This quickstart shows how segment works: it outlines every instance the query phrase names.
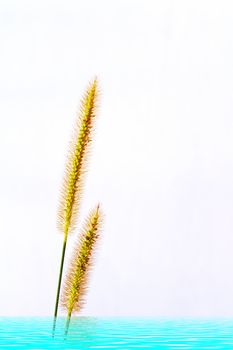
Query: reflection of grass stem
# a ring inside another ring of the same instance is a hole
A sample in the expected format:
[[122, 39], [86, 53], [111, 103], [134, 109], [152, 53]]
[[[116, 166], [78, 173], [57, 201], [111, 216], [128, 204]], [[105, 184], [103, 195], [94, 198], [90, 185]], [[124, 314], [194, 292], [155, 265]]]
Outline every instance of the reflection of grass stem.
[[99, 204], [94, 211], [91, 212], [87, 220], [84, 228], [82, 233], [74, 252], [65, 282], [61, 302], [62, 300], [62, 305], [67, 311], [67, 319], [66, 323], [65, 336], [67, 335], [69, 327], [71, 317], [73, 312], [78, 312], [82, 308], [84, 300], [85, 293], [87, 288], [87, 284], [88, 272], [89, 272], [96, 243], [99, 237], [99, 233], [101, 222], [101, 216], [99, 208]]
[[64, 339], [66, 339], [68, 332], [69, 327], [71, 318], [71, 314], [68, 314], [67, 316], [65, 328], [65, 334]]
[[58, 309], [61, 284], [66, 247], [67, 237], [70, 232], [74, 231], [76, 224], [76, 220], [79, 208], [82, 190], [83, 180], [88, 152], [90, 143], [92, 139], [92, 132], [94, 124], [94, 120], [96, 115], [97, 85], [97, 80], [95, 79], [89, 86], [81, 102], [80, 116], [75, 127], [74, 134], [70, 146], [64, 179], [61, 194], [58, 216], [58, 227], [61, 232], [63, 232], [64, 236], [58, 283], [55, 307], [53, 327], [53, 334], [54, 334]]

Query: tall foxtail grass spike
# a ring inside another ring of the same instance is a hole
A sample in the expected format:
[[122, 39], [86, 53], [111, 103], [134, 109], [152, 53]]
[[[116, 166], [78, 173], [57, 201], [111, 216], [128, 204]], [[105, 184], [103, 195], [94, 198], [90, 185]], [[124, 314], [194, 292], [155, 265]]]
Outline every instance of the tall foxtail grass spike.
[[72, 314], [80, 311], [84, 303], [84, 299], [87, 288], [88, 275], [92, 264], [96, 243], [98, 241], [99, 235], [100, 230], [102, 222], [102, 216], [98, 205], [90, 214], [86, 221], [85, 226], [77, 243], [64, 284], [64, 287], [62, 293], [61, 304], [63, 308], [67, 311], [67, 319], [66, 324], [65, 335], [67, 335], [70, 322]]
[[63, 245], [61, 259], [59, 276], [54, 314], [53, 331], [53, 336], [55, 331], [57, 314], [58, 310], [60, 291], [66, 247], [67, 237], [75, 228], [77, 216], [79, 209], [86, 163], [91, 141], [96, 113], [98, 92], [97, 79], [95, 78], [89, 85], [81, 101], [81, 106], [79, 116], [75, 126], [73, 136], [70, 144], [64, 179], [62, 187], [58, 212], [58, 228], [64, 235]]
[[94, 79], [92, 83], [89, 86], [81, 102], [80, 114], [75, 126], [73, 136], [70, 144], [64, 179], [63, 182], [60, 198], [60, 202], [58, 212], [58, 217], [57, 224], [59, 230], [66, 233], [74, 231], [76, 224], [76, 219], [79, 209], [80, 202], [83, 184], [83, 179], [85, 171], [85, 167], [90, 144], [92, 137], [92, 132], [96, 115], [97, 99], [98, 92], [97, 85], [97, 79]]

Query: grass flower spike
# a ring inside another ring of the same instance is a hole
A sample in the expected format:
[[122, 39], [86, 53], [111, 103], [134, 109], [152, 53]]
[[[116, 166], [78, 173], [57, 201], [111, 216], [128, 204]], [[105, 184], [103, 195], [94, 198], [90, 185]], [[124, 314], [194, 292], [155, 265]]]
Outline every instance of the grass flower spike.
[[78, 213], [81, 196], [84, 173], [90, 142], [92, 138], [92, 131], [96, 114], [97, 92], [97, 80], [95, 79], [90, 85], [85, 94], [81, 102], [81, 109], [79, 118], [75, 127], [74, 134], [71, 141], [63, 184], [62, 188], [59, 208], [58, 213], [58, 229], [67, 235], [70, 232], [74, 231], [76, 223], [76, 218]]
[[53, 331], [55, 331], [59, 300], [64, 261], [66, 248], [67, 237], [70, 232], [74, 231], [81, 198], [82, 188], [86, 162], [90, 144], [92, 139], [92, 133], [94, 125], [94, 121], [96, 116], [96, 108], [98, 91], [97, 86], [97, 80], [95, 79], [90, 84], [81, 102], [80, 114], [76, 123], [73, 136], [70, 145], [65, 174], [62, 188], [58, 213], [58, 229], [64, 234], [64, 238], [62, 252], [56, 300], [54, 315], [54, 322]]
[[61, 300], [63, 308], [66, 309], [67, 313], [66, 331], [64, 332], [67, 334], [69, 326], [72, 313], [80, 311], [82, 307], [84, 302], [84, 298], [87, 287], [87, 281], [88, 273], [90, 269], [93, 259], [93, 255], [98, 238], [102, 221], [102, 217], [100, 212], [99, 205], [91, 212], [85, 224], [85, 226], [75, 248], [74, 254], [65, 281]]

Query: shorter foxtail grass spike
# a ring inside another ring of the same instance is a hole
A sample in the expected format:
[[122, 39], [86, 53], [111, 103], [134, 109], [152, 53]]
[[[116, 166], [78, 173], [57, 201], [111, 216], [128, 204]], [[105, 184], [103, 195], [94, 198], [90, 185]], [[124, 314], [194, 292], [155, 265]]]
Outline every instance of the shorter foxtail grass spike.
[[91, 143], [96, 113], [98, 92], [97, 79], [95, 78], [89, 85], [81, 101], [81, 106], [79, 116], [75, 126], [74, 133], [70, 144], [64, 179], [60, 199], [57, 222], [58, 224], [58, 228], [64, 235], [64, 236], [58, 283], [54, 313], [53, 336], [55, 332], [60, 294], [61, 280], [62, 282], [63, 267], [65, 258], [66, 246], [68, 234], [75, 230], [77, 215], [79, 211], [80, 202], [82, 194], [83, 180], [87, 162], [87, 158]]
[[64, 284], [61, 300], [61, 305], [67, 312], [67, 318], [65, 334], [67, 335], [71, 317], [73, 313], [76, 313], [80, 311], [84, 303], [84, 299], [87, 288], [88, 275], [92, 264], [95, 247], [99, 237], [99, 234], [102, 222], [102, 214], [101, 216], [99, 204], [90, 214], [85, 224], [84, 228], [82, 232], [75, 248], [74, 252], [68, 271]]

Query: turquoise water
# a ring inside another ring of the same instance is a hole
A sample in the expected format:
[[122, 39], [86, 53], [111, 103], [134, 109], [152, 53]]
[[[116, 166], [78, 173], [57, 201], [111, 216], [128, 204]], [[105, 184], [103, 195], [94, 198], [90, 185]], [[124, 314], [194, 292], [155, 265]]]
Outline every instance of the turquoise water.
[[122, 349], [220, 349], [229, 349], [233, 350], [233, 320], [218, 320], [214, 321], [194, 320], [166, 320], [144, 319], [120, 319], [116, 318], [108, 319], [79, 317], [72, 319], [67, 339], [64, 339], [64, 327], [65, 319], [59, 318], [55, 336], [53, 339], [52, 334], [52, 319], [48, 318], [0, 318], [0, 349], [31, 349], [35, 350], [48, 349]]

